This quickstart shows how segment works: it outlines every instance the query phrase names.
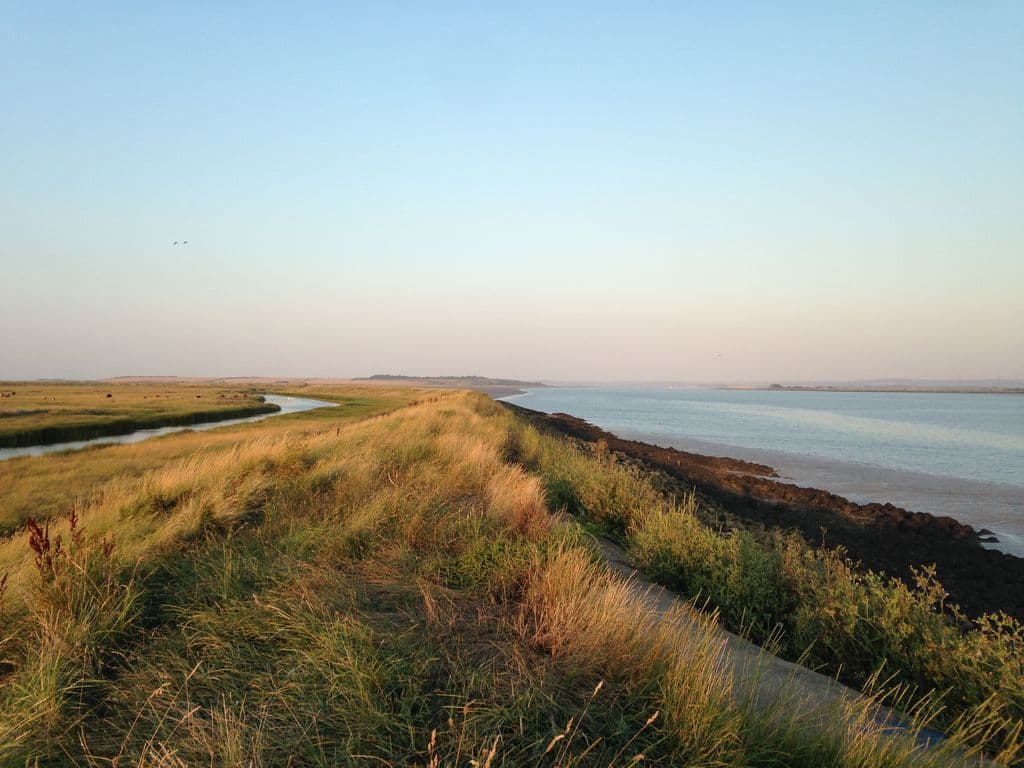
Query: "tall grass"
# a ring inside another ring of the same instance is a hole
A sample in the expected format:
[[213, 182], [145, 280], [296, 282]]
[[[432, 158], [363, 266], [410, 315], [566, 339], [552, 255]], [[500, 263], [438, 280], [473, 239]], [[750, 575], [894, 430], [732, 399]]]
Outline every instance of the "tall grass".
[[[860, 704], [827, 713], [831, 729], [809, 729], [799, 705], [770, 712], [750, 704], [733, 689], [727, 656], [707, 619], [684, 610], [663, 618], [605, 568], [577, 522], [549, 512], [536, 434], [510, 436], [517, 424], [482, 395], [453, 394], [362, 421], [303, 433], [253, 430], [228, 450], [174, 460], [83, 506], [78, 517], [40, 526], [31, 546], [24, 531], [0, 546], [12, 575], [3, 608], [3, 668], [0, 680], [0, 764], [115, 766], [539, 765], [898, 766], [937, 763], [942, 754], [923, 754], [909, 742], [886, 737]], [[599, 494], [599, 481], [578, 492], [583, 505]], [[617, 499], [628, 499], [633, 476], [621, 478]]]

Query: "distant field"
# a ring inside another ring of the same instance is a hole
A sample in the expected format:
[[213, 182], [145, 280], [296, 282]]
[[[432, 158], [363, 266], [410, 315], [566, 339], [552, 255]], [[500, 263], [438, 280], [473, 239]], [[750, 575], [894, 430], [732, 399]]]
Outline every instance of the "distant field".
[[[29, 515], [44, 521], [63, 513], [75, 505], [85, 505], [108, 494], [111, 489], [171, 462], [198, 456], [210, 457], [245, 440], [261, 437], [279, 437], [293, 432], [298, 438], [312, 431], [332, 429], [350, 421], [383, 413], [430, 395], [430, 391], [379, 387], [296, 386], [279, 392], [338, 403], [340, 407], [285, 415], [254, 423], [237, 424], [201, 432], [186, 431], [132, 444], [108, 446], [65, 453], [55, 453], [42, 457], [22, 457], [0, 462], [0, 536], [9, 534], [22, 525]], [[159, 393], [170, 391], [197, 393], [232, 391], [216, 388], [179, 386], [175, 387], [146, 387]], [[114, 392], [134, 389], [138, 385], [120, 385]], [[75, 385], [84, 389], [94, 385]], [[188, 401], [169, 401], [181, 404]]]
[[249, 387], [203, 386], [180, 384], [62, 383], [2, 382], [0, 386], [0, 447], [20, 447], [125, 434], [141, 429], [185, 425], [273, 412], [278, 408], [263, 402], [261, 396]]

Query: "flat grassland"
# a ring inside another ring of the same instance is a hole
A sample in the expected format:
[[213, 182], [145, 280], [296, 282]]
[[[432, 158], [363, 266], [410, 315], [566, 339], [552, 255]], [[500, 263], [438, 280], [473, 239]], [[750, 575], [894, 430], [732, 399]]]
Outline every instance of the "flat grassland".
[[[667, 499], [651, 476], [604, 450], [542, 432], [479, 393], [327, 387], [293, 392], [337, 401], [342, 405], [219, 430], [3, 463], [1, 496], [21, 499], [5, 511], [8, 534], [0, 542], [0, 764], [56, 766], [498, 765], [938, 766], [983, 749], [1010, 765], [1019, 759], [1023, 705], [1019, 627], [962, 627], [931, 605], [933, 594], [858, 575], [839, 559], [821, 559], [794, 538], [778, 542], [708, 527], [699, 498]], [[649, 571], [722, 614], [726, 624], [771, 643], [779, 612], [800, 618], [790, 630], [849, 656], [856, 675], [882, 668], [881, 697], [913, 705], [920, 725], [938, 723], [954, 736], [946, 748], [924, 752], [910, 740], [892, 738], [860, 702], [827, 713], [827, 728], [798, 696], [770, 710], [737, 693], [710, 614], [686, 614], [697, 630], [683, 643], [670, 624], [657, 620], [605, 566], [588, 531], [614, 538]]]
[[66, 383], [0, 382], [0, 447], [16, 447], [48, 444], [124, 434], [142, 429], [193, 424], [274, 412], [278, 408], [264, 402], [259, 394], [250, 388], [173, 384], [139, 384], [70, 382]]
[[[428, 395], [431, 391], [378, 387], [370, 388], [350, 387], [292, 386], [278, 393], [337, 403], [339, 407], [284, 415], [269, 421], [231, 425], [198, 433], [185, 431], [130, 444], [50, 454], [43, 457], [19, 457], [0, 463], [0, 535], [8, 535], [22, 525], [30, 515], [41, 522], [66, 513], [74, 506], [88, 506], [108, 493], [111, 486], [129, 483], [149, 472], [170, 462], [188, 457], [212, 456], [256, 435], [272, 436], [299, 431], [311, 424], [324, 428], [383, 413]], [[139, 397], [135, 384], [117, 384], [100, 390], [117, 392], [119, 401], [129, 402]], [[203, 393], [208, 387], [170, 386], [154, 388], [156, 394], [174, 393], [181, 399], [185, 393]], [[237, 390], [216, 388], [209, 391], [223, 393], [236, 402]], [[86, 396], [70, 386], [66, 391], [76, 399]], [[49, 390], [48, 397], [54, 397], [63, 390]], [[93, 385], [81, 385], [92, 390]]]

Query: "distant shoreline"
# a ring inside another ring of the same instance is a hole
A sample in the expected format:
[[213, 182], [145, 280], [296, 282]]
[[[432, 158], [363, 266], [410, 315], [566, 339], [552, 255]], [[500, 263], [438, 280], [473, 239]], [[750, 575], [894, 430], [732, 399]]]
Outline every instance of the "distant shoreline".
[[725, 386], [720, 389], [735, 391], [764, 391], [809, 392], [864, 393], [902, 393], [925, 394], [991, 394], [1024, 395], [1024, 388], [1014, 387], [974, 387], [904, 386], [806, 385], [782, 385], [774, 384], [766, 386]]

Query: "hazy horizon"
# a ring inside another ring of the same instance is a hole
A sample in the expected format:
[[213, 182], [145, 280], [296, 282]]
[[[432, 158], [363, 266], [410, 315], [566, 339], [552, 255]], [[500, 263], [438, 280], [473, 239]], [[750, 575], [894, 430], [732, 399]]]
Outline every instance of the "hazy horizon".
[[1016, 2], [863, 4], [840, 8], [804, 2], [782, 6], [535, 4], [500, 7], [375, 5], [368, 7], [179, 4], [171, 5], [7, 3], [0, 35], [0, 100], [0, 379], [101, 378], [122, 375], [348, 377], [400, 371], [568, 381], [757, 382], [1024, 379], [1024, 4]]
[[22, 379], [0, 377], [0, 382], [78, 382], [128, 380], [152, 381], [165, 379], [169, 381], [260, 381], [360, 381], [383, 375], [409, 380], [482, 378], [497, 382], [509, 381], [519, 385], [540, 384], [557, 387], [652, 387], [707, 388], [738, 387], [763, 388], [770, 385], [824, 387], [828, 386], [845, 387], [954, 387], [987, 389], [1010, 388], [1015, 389], [1024, 388], [1024, 378], [980, 379], [925, 379], [903, 378], [867, 379], [833, 379], [715, 380], [608, 378], [586, 379], [561, 379], [546, 377], [519, 379], [500, 375], [432, 373], [377, 374], [355, 374], [348, 376], [307, 376], [300, 374], [272, 374], [216, 376], [181, 376], [173, 374], [149, 374], [145, 375], [119, 374], [88, 379], [73, 377], [42, 377]]

